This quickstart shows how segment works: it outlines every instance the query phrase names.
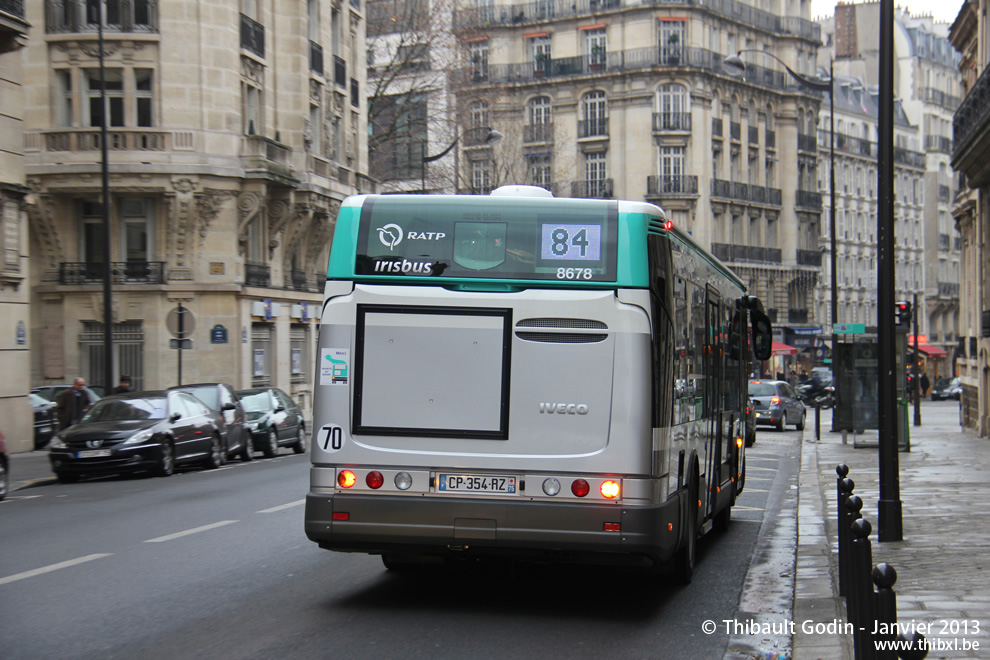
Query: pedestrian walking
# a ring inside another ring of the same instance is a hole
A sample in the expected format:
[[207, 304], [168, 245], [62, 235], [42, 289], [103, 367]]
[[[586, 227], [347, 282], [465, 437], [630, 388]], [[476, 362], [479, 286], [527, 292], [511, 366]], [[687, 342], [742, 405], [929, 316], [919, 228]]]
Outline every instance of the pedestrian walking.
[[130, 377], [126, 375], [121, 375], [120, 377], [118, 386], [115, 387], [112, 392], [113, 394], [128, 393], [132, 391]]
[[927, 373], [923, 372], [919, 380], [920, 388], [920, 396], [924, 396], [927, 394], [930, 383]]
[[85, 379], [79, 377], [75, 379], [72, 387], [64, 391], [58, 396], [56, 405], [57, 415], [61, 428], [65, 429], [79, 422], [90, 406], [89, 396], [84, 390], [86, 383]]

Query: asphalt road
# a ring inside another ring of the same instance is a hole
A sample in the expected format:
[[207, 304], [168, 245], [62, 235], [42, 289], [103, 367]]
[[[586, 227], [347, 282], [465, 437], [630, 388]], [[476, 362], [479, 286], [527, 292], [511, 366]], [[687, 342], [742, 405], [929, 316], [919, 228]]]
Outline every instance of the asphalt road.
[[[308, 459], [283, 452], [275, 459], [231, 464], [217, 471], [188, 470], [168, 478], [133, 476], [19, 490], [0, 506], [0, 658], [294, 658], [383, 657], [424, 658], [561, 657], [692, 658], [759, 657], [774, 642], [730, 635], [720, 621], [753, 615], [760, 607], [787, 607], [794, 544], [785, 524], [793, 503], [799, 432], [759, 431], [756, 445], [747, 452], [748, 479], [728, 532], [711, 534], [699, 547], [699, 563], [693, 584], [685, 588], [648, 581], [640, 571], [587, 567], [491, 566], [431, 569], [404, 576], [386, 572], [378, 557], [333, 553], [318, 549], [303, 533], [303, 499], [308, 488]], [[720, 622], [714, 635], [701, 631], [705, 620]]]

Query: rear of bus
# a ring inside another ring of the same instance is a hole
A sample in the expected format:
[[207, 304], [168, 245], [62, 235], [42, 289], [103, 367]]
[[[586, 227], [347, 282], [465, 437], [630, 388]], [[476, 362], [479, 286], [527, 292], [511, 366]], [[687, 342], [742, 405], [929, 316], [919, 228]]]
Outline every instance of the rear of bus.
[[392, 195], [350, 197], [341, 208], [333, 240], [319, 340], [310, 490], [306, 502], [305, 530], [324, 549], [382, 554], [387, 562], [412, 555], [507, 556], [648, 563], [667, 560], [675, 550], [680, 522], [677, 501], [668, 499], [667, 482], [656, 478], [658, 440], [651, 423], [651, 343], [645, 248], [627, 228], [627, 219], [642, 223], [663, 218], [658, 208], [644, 203], [522, 197]]

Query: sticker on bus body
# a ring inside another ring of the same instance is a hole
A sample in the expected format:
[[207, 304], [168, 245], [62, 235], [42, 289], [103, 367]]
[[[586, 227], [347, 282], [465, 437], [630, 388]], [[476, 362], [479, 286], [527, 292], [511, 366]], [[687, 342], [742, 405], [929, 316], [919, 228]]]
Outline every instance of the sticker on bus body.
[[324, 451], [330, 453], [335, 453], [343, 448], [344, 440], [344, 436], [342, 427], [334, 424], [326, 424], [320, 428], [317, 434], [316, 444]]
[[349, 379], [349, 349], [345, 348], [326, 348], [321, 350], [320, 367], [320, 386], [344, 386], [348, 385]]

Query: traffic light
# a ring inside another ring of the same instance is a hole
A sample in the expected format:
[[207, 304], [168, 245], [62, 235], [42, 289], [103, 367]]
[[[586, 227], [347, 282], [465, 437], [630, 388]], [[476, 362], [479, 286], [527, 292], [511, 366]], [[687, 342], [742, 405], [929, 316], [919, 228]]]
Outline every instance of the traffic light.
[[895, 305], [895, 325], [897, 326], [910, 327], [912, 316], [912, 306], [910, 302], [906, 301], [898, 301]]

